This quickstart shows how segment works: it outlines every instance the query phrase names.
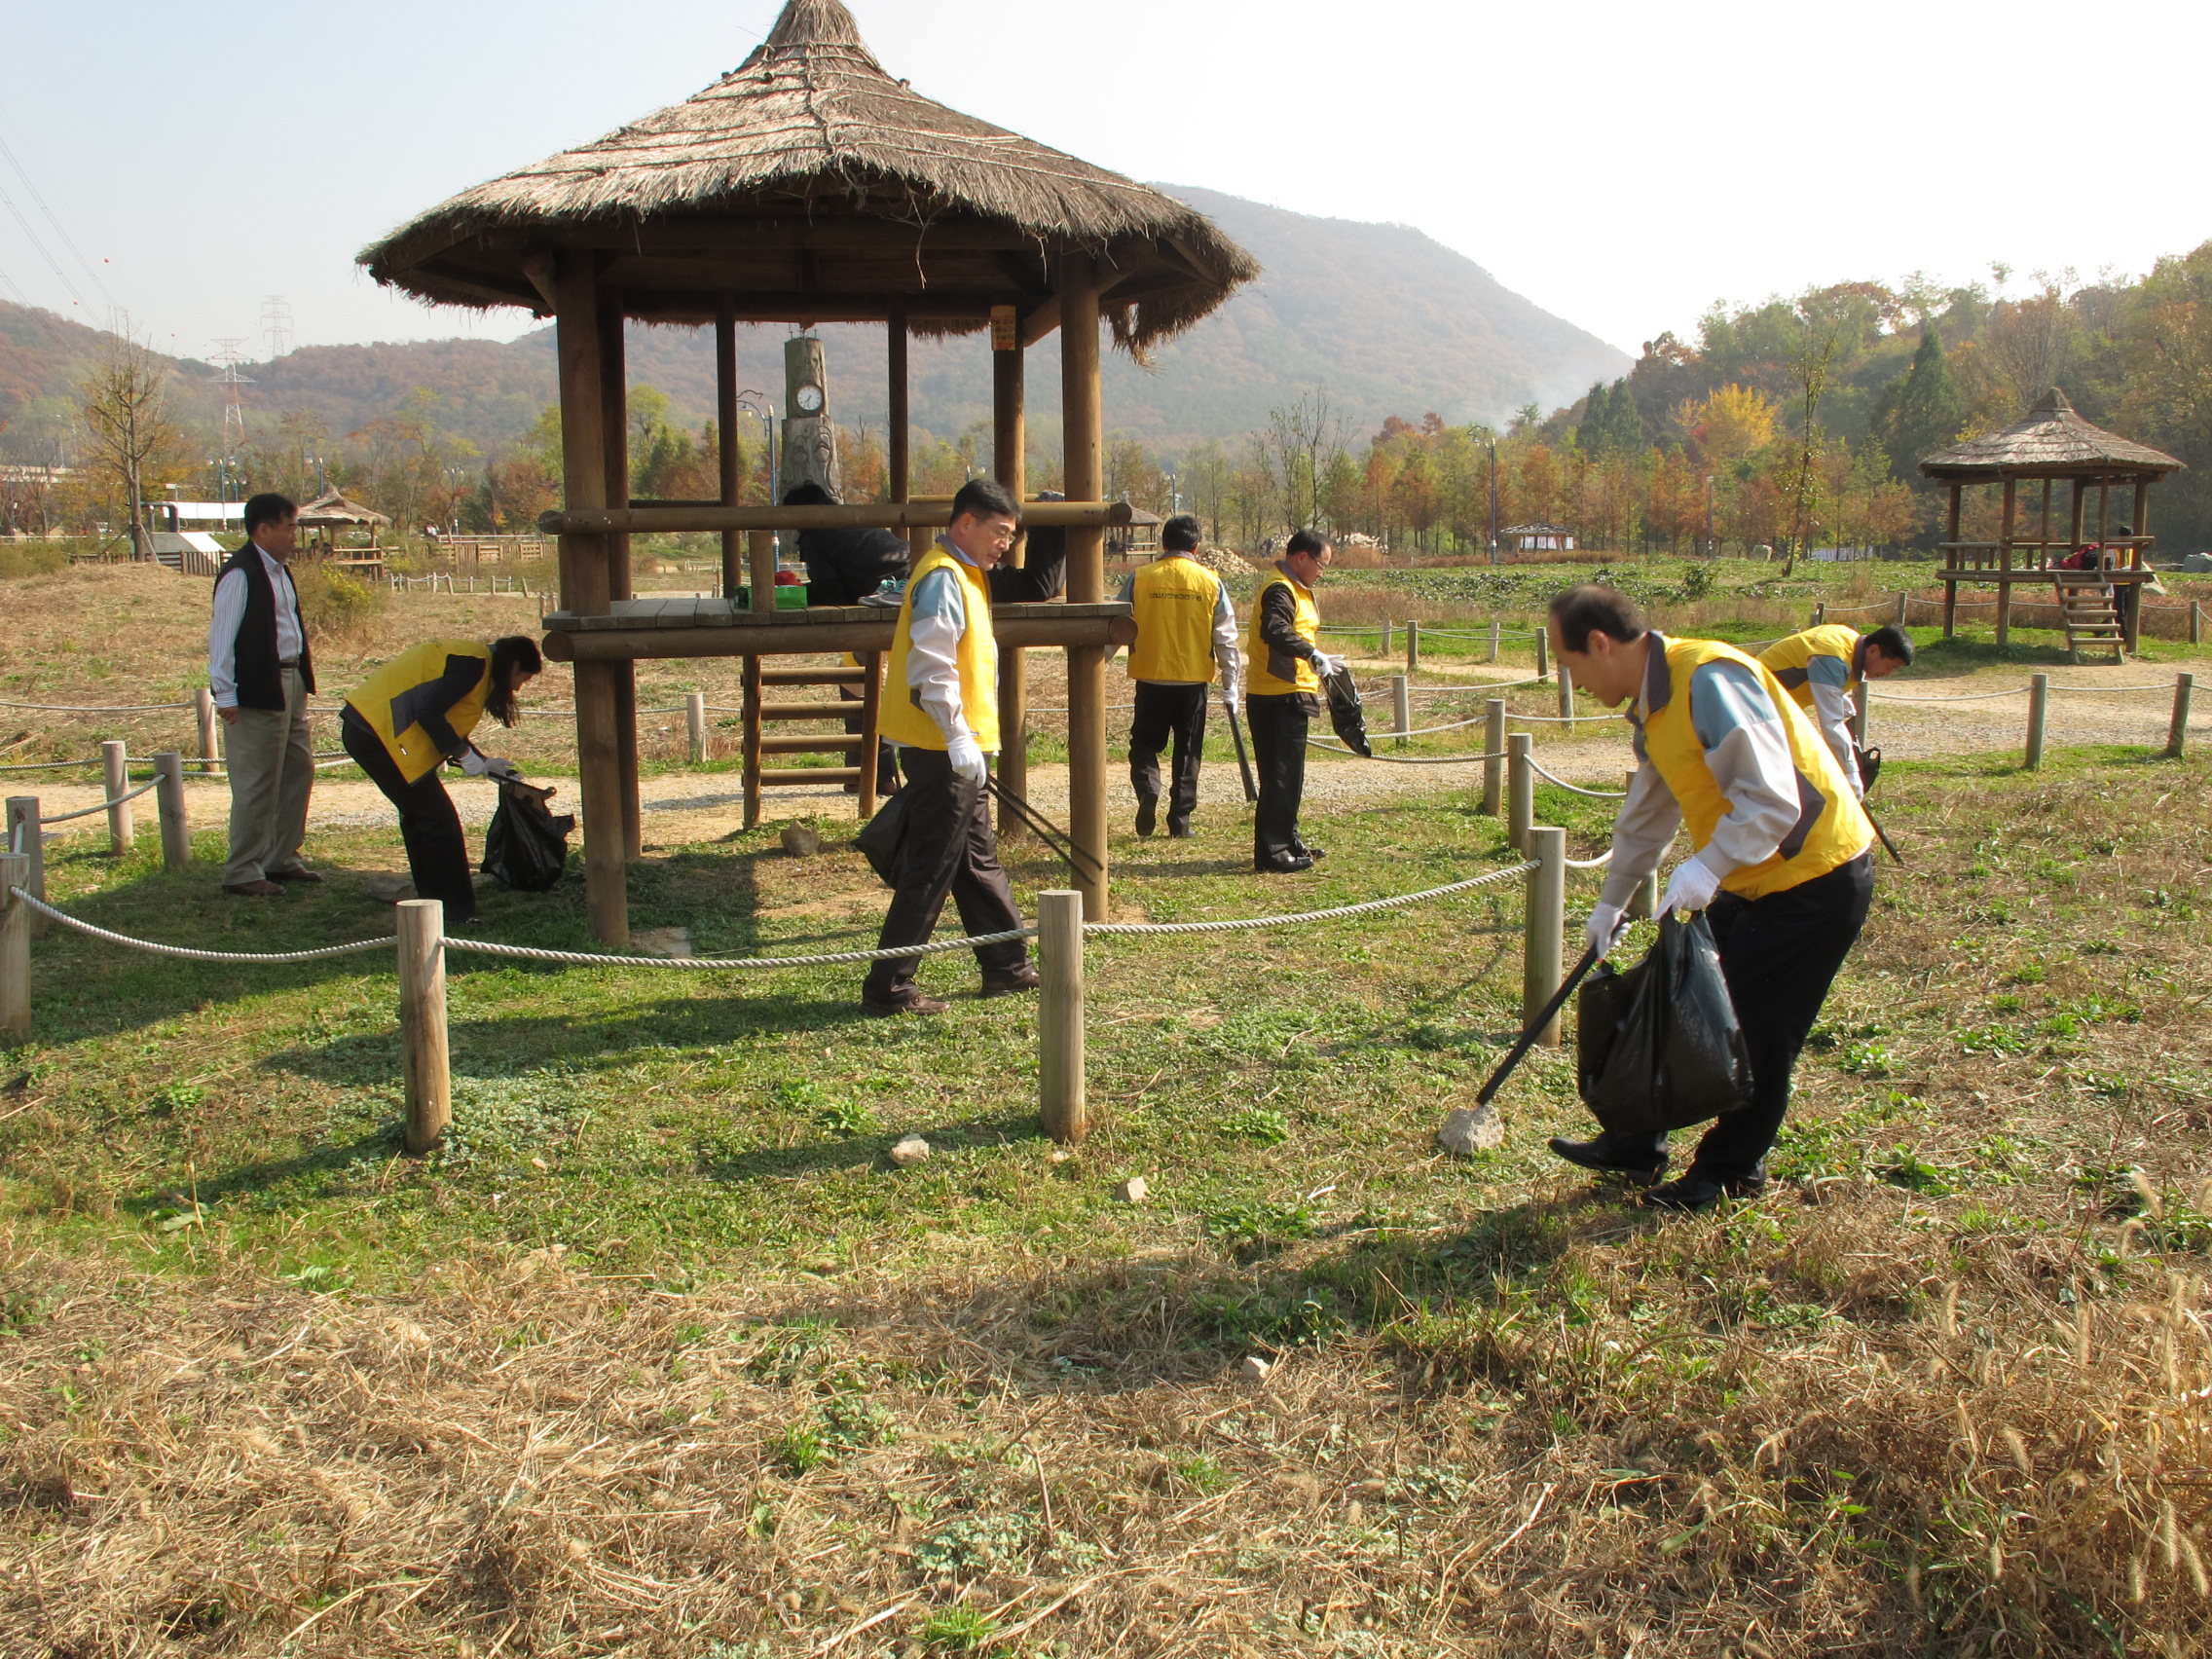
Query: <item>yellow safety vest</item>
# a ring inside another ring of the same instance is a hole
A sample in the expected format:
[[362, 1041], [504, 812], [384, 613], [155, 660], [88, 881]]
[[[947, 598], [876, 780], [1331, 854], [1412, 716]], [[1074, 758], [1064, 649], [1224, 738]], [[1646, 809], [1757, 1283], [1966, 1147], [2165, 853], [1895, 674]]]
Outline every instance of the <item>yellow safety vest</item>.
[[1825, 656], [1840, 658], [1846, 666], [1845, 691], [1849, 692], [1862, 682], [1862, 636], [1849, 625], [1831, 624], [1809, 629], [1777, 642], [1759, 652], [1756, 660], [1769, 670], [1802, 709], [1810, 713], [1817, 712], [1808, 666], [1813, 658]]
[[1310, 645], [1317, 643], [1319, 613], [1310, 590], [1279, 572], [1264, 583], [1255, 598], [1249, 622], [1246, 653], [1248, 693], [1258, 695], [1283, 695], [1301, 692], [1313, 693], [1320, 689], [1320, 681], [1309, 658], [1294, 658], [1293, 675], [1287, 680], [1272, 673], [1270, 660], [1271, 648], [1261, 637], [1261, 621], [1264, 602], [1269, 591], [1279, 584], [1290, 589], [1294, 600], [1296, 632]]
[[1210, 683], [1215, 677], [1211, 637], [1222, 585], [1220, 576], [1181, 554], [1168, 554], [1134, 572], [1131, 597], [1139, 636], [1129, 652], [1128, 675], [1133, 680], [1189, 683]]
[[[420, 722], [422, 699], [431, 696], [435, 706], [426, 712], [442, 714], [455, 734], [465, 739], [479, 722], [492, 687], [490, 646], [470, 640], [432, 640], [411, 647], [379, 669], [345, 700], [377, 733], [405, 779], [412, 784], [437, 768], [446, 758]], [[474, 685], [449, 706], [445, 701], [452, 687], [433, 691], [447, 676], [452, 658], [475, 659], [481, 665]]]
[[956, 656], [965, 720], [983, 751], [994, 754], [1000, 746], [997, 700], [998, 659], [986, 575], [939, 545], [914, 565], [901, 608], [879, 715], [879, 735], [898, 743], [941, 752], [948, 748], [947, 739], [921, 704], [907, 678], [912, 600], [924, 577], [937, 569], [948, 569], [960, 584], [967, 621]]
[[1645, 755], [1676, 796], [1696, 852], [1709, 844], [1721, 817], [1732, 809], [1705, 759], [1704, 747], [1692, 723], [1692, 677], [1701, 666], [1714, 661], [1732, 661], [1752, 670], [1776, 703], [1795, 768], [1802, 814], [1774, 854], [1760, 864], [1732, 870], [1720, 883], [1724, 889], [1751, 900], [1785, 891], [1842, 866], [1865, 851], [1873, 839], [1872, 829], [1816, 726], [1797, 709], [1774, 676], [1756, 660], [1727, 645], [1714, 641], [1672, 640], [1653, 632], [1649, 637], [1664, 648], [1647, 673], [1641, 743]]

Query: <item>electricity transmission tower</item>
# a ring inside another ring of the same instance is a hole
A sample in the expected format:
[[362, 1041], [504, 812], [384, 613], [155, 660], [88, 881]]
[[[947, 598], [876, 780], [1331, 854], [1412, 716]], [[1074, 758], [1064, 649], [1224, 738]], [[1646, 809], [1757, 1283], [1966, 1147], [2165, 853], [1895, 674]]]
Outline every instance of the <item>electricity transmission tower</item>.
[[224, 370], [220, 382], [224, 388], [225, 403], [222, 453], [226, 459], [235, 457], [245, 441], [245, 428], [240, 387], [254, 383], [238, 372], [244, 360], [238, 350], [247, 342], [244, 337], [213, 340], [212, 344], [219, 349], [209, 360]]
[[294, 325], [288, 298], [280, 295], [269, 295], [262, 302], [259, 328], [268, 348], [267, 356], [272, 361], [287, 353], [293, 347]]

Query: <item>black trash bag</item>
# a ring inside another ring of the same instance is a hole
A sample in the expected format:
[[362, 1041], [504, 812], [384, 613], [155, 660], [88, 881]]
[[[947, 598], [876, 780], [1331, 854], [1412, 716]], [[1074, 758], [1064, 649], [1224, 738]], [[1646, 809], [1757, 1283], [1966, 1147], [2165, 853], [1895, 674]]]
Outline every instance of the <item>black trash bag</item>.
[[890, 794], [856, 837], [855, 844], [886, 886], [897, 888], [902, 851], [907, 834], [909, 790], [903, 789]]
[[1578, 1088], [1584, 1102], [1607, 1132], [1640, 1133], [1682, 1128], [1741, 1108], [1751, 1100], [1751, 1077], [1747, 1049], [1706, 918], [1701, 911], [1683, 923], [1671, 914], [1661, 919], [1658, 941], [1641, 962], [1623, 973], [1604, 963], [1579, 991], [1577, 1048]]
[[1365, 727], [1361, 695], [1348, 668], [1342, 668], [1322, 678], [1331, 720], [1337, 736], [1354, 753], [1364, 757], [1373, 757], [1373, 751]]
[[573, 815], [553, 816], [545, 804], [557, 790], [533, 786], [514, 777], [499, 780], [499, 802], [486, 835], [481, 870], [511, 890], [535, 892], [548, 891], [560, 880], [569, 860], [568, 838], [577, 823]]

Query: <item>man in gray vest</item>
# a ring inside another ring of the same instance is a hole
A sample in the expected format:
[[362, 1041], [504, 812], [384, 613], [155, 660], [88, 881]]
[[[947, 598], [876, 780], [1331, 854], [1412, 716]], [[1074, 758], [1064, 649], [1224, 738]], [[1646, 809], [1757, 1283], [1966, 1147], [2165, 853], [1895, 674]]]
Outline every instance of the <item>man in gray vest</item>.
[[209, 683], [225, 728], [225, 757], [232, 793], [229, 857], [222, 876], [226, 893], [267, 898], [280, 893], [284, 883], [322, 881], [300, 861], [313, 780], [313, 755], [306, 699], [314, 689], [313, 663], [297, 594], [286, 565], [296, 545], [297, 508], [290, 498], [274, 493], [257, 495], [245, 504], [246, 542], [225, 565], [216, 581], [209, 636]]

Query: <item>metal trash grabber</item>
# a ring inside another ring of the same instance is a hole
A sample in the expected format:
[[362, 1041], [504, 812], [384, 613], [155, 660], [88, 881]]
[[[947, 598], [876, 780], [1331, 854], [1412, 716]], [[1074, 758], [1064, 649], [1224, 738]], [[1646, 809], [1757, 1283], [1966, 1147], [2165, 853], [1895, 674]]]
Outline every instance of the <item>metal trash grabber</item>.
[[1256, 802], [1258, 793], [1243, 736], [1235, 705], [1225, 688], [1222, 701], [1234, 741], [1247, 803]]
[[1477, 1107], [1487, 1105], [1503, 1085], [1544, 1029], [1559, 1013], [1567, 999], [1602, 959], [1594, 946], [1586, 951], [1556, 993], [1527, 1025], [1514, 1045], [1476, 1096]]
[[1095, 875], [1100, 867], [1098, 860], [1066, 838], [1024, 799], [1001, 784], [994, 774], [987, 778], [988, 792], [1002, 802], [1063, 862], [1075, 872], [1078, 859]]

